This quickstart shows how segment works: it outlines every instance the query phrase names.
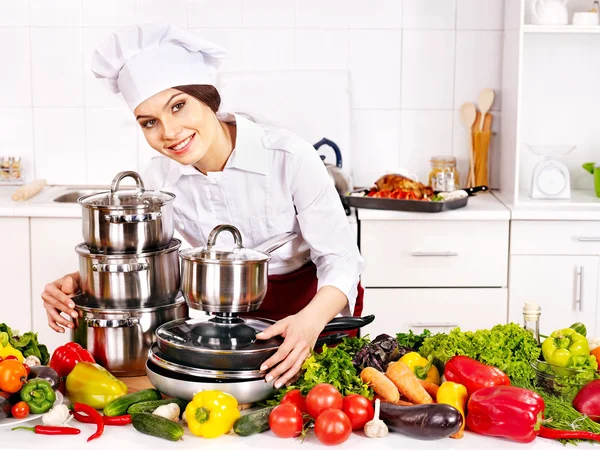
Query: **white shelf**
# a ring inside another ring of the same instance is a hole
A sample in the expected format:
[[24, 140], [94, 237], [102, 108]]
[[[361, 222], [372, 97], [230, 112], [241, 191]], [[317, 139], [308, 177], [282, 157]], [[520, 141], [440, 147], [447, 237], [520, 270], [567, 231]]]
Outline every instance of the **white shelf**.
[[583, 207], [600, 208], [600, 198], [596, 197], [595, 192], [592, 190], [571, 189], [571, 199], [531, 199], [529, 190], [521, 190], [519, 194], [519, 205], [523, 205], [539, 207], [562, 208], [579, 208]]
[[600, 33], [600, 25], [594, 26], [582, 26], [564, 25], [560, 26], [542, 25], [523, 25], [523, 31], [525, 34], [552, 33], [550, 34], [563, 33], [571, 33], [582, 34], [580, 33], [589, 34]]

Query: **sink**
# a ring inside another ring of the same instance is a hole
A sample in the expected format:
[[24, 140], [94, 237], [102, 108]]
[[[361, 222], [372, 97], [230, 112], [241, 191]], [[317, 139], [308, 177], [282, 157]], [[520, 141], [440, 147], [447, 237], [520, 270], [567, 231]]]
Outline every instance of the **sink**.
[[92, 194], [101, 191], [88, 189], [86, 190], [70, 190], [55, 197], [52, 201], [58, 203], [77, 203], [78, 198]]
[[32, 204], [51, 205], [62, 205], [77, 204], [77, 199], [81, 197], [100, 192], [110, 191], [110, 187], [105, 186], [87, 185], [89, 186], [82, 185], [84, 186], [55, 186], [49, 187], [47, 191], [43, 191], [39, 196], [34, 197]]

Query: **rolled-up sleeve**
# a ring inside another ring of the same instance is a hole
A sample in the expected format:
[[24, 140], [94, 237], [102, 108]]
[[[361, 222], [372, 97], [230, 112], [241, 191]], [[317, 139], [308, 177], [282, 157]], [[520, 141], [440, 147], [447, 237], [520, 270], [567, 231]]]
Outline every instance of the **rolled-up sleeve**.
[[348, 310], [341, 313], [347, 315], [352, 314], [355, 306], [360, 275], [364, 267], [364, 260], [360, 254], [355, 237], [348, 220], [333, 182], [318, 154], [310, 144], [298, 140], [294, 149], [294, 158], [288, 168], [288, 174], [293, 200], [297, 213], [298, 222], [304, 239], [310, 248], [312, 260], [317, 268], [318, 288], [329, 285], [335, 287], [345, 294], [348, 300]]

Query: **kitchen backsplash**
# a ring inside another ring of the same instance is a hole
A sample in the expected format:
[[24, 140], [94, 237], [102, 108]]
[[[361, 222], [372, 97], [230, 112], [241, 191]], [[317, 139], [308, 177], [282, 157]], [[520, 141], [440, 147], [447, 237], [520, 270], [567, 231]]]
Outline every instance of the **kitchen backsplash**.
[[468, 152], [466, 133], [458, 118], [458, 110], [464, 101], [476, 101], [481, 88], [492, 87], [497, 95], [493, 109], [495, 133], [491, 147], [492, 185], [498, 178], [501, 114], [501, 69], [504, 0], [100, 0], [0, 0], [0, 155], [21, 156], [27, 179], [44, 178], [51, 184], [108, 184], [118, 170], [142, 170], [156, 153], [148, 146], [120, 96], [111, 94], [89, 70], [92, 49], [112, 30], [135, 23], [171, 22], [224, 46], [230, 52], [222, 71], [244, 71], [306, 69], [349, 70], [350, 78], [352, 135], [351, 140], [352, 169], [355, 185], [369, 185], [385, 170], [404, 167], [425, 181], [431, 155], [453, 154], [458, 158], [461, 172], [465, 174]]

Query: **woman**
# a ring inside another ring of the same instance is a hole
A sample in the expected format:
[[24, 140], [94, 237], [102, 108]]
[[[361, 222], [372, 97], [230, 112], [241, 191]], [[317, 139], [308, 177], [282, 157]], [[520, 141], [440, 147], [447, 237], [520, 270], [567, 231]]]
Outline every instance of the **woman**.
[[[213, 86], [216, 70], [225, 53], [221, 48], [170, 25], [132, 26], [113, 33], [94, 53], [92, 68], [97, 77], [108, 79], [114, 90], [121, 93], [133, 112], [150, 146], [165, 157], [154, 158], [143, 179], [148, 186], [175, 193], [175, 226], [192, 246], [205, 246], [209, 231], [220, 223], [231, 223], [240, 229], [246, 247], [253, 247], [282, 232], [295, 231], [299, 237], [273, 253], [269, 266], [269, 281], [267, 295], [256, 315], [279, 320], [257, 336], [260, 340], [280, 335], [285, 339], [277, 352], [262, 365], [261, 370], [270, 370], [265, 379], [280, 387], [297, 373], [308, 356], [325, 324], [338, 314], [360, 315], [362, 308], [362, 290], [359, 284], [359, 277], [364, 264], [336, 191], [319, 156], [313, 147], [289, 131], [256, 124], [243, 116], [218, 113], [221, 98]], [[59, 332], [74, 325], [60, 313], [76, 317], [71, 296], [78, 290], [79, 274], [75, 272], [49, 284], [42, 295], [47, 311], [49, 326]], [[225, 244], [230, 236], [218, 236]]]

